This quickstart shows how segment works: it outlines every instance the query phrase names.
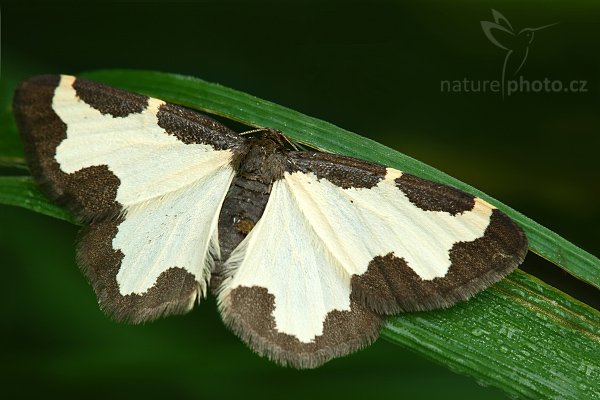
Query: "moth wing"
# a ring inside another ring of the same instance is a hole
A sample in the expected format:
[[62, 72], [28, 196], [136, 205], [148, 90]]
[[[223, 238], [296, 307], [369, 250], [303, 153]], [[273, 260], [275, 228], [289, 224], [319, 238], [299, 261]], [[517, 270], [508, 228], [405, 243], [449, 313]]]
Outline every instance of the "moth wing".
[[345, 270], [352, 275], [352, 292], [373, 309], [383, 314], [444, 308], [469, 298], [507, 275], [523, 261], [527, 251], [527, 239], [522, 230], [504, 213], [483, 200], [449, 186], [422, 179], [391, 168], [350, 158], [318, 153], [295, 153], [292, 157], [294, 165], [285, 177], [304, 214], [319, 237]]
[[328, 259], [322, 242], [315, 236], [309, 221], [305, 219], [286, 181], [281, 180], [274, 183], [263, 216], [225, 264], [225, 277], [218, 291], [219, 308], [224, 322], [243, 340], [258, 353], [282, 364], [287, 364], [300, 368], [313, 368], [331, 359], [359, 349], [369, 344], [377, 338], [382, 320], [380, 316], [357, 301], [350, 298], [350, 276]]
[[190, 187], [143, 204], [127, 208], [125, 214], [115, 219], [108, 218], [90, 223], [82, 232], [78, 248], [78, 263], [95, 289], [101, 308], [115, 319], [136, 322], [155, 319], [165, 315], [184, 313], [192, 309], [195, 301], [204, 295], [213, 267], [213, 260], [219, 258], [217, 227], [219, 211], [233, 173], [225, 168], [218, 172], [200, 179]]
[[222, 284], [219, 299], [223, 319], [255, 350], [277, 360], [302, 367], [318, 365], [331, 357], [346, 354], [368, 343], [377, 336], [378, 315], [446, 307], [469, 297], [505, 276], [523, 260], [527, 247], [525, 236], [511, 220], [488, 203], [450, 187], [423, 180], [390, 168], [349, 158], [324, 154], [299, 152], [290, 154], [290, 166], [281, 180], [275, 182], [263, 216], [226, 263], [229, 276]]
[[164, 314], [185, 312], [191, 308], [198, 294], [204, 290], [210, 274], [212, 257], [218, 253], [216, 227], [220, 208], [234, 174], [230, 164], [232, 150], [241, 142], [235, 133], [201, 114], [155, 99], [119, 90], [100, 84], [69, 76], [39, 76], [24, 82], [15, 93], [14, 108], [32, 173], [46, 194], [65, 206], [81, 219], [91, 223], [83, 232], [78, 254], [81, 267], [94, 287], [102, 308], [114, 317], [136, 322], [156, 318]]
[[234, 132], [215, 121], [197, 112], [156, 99], [120, 90], [98, 83], [70, 76], [47, 75], [34, 77], [22, 83], [15, 93], [13, 107], [24, 145], [31, 172], [47, 195], [85, 221], [118, 215], [126, 207], [168, 194], [194, 182], [205, 171], [199, 166], [218, 167], [227, 164], [231, 156], [231, 149], [239, 145], [242, 139]]

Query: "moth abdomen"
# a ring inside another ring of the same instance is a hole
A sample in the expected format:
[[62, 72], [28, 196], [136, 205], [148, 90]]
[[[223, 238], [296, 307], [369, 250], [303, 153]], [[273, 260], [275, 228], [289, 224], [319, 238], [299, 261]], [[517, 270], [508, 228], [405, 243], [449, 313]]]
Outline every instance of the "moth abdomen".
[[259, 220], [263, 213], [269, 197], [270, 188], [271, 184], [262, 182], [259, 180], [246, 177], [238, 174], [234, 179], [224, 200], [219, 217], [218, 226], [218, 231], [219, 243], [221, 254], [221, 261], [226, 261], [233, 251], [250, 232]]

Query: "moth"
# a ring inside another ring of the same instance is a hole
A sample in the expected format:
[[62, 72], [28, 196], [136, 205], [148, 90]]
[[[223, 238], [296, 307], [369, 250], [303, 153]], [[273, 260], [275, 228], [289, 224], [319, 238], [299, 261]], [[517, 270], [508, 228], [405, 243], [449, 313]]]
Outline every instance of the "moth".
[[266, 129], [241, 135], [199, 112], [152, 98], [67, 75], [36, 76], [19, 85], [14, 97], [14, 109], [31, 173], [45, 194], [64, 206], [85, 223], [77, 248], [77, 262], [95, 291], [101, 309], [115, 320], [137, 323], [189, 311], [210, 291], [216, 296], [223, 322], [255, 351], [281, 364], [312, 369], [335, 357], [346, 355], [374, 342], [386, 315], [443, 308], [465, 300], [503, 278], [523, 261], [528, 247], [525, 235], [512, 220], [488, 202], [448, 186], [428, 181], [392, 168], [358, 159], [312, 151], [294, 151], [281, 131]]

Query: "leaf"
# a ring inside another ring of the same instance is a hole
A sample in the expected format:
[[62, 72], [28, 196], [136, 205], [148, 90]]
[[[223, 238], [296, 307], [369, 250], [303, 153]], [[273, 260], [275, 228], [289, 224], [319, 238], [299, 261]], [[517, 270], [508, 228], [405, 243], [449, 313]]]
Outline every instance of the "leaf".
[[36, 212], [73, 223], [77, 223], [75, 218], [62, 208], [56, 205], [46, 198], [39, 190], [37, 186], [31, 177], [23, 176], [12, 177], [0, 176], [0, 204], [18, 206], [26, 208]]
[[518, 269], [502, 281], [467, 302], [461, 303], [449, 309], [423, 313], [411, 313], [389, 319], [382, 333], [385, 338], [393, 342], [402, 344], [436, 361], [441, 362], [457, 372], [471, 375], [481, 382], [501, 388], [510, 395], [528, 398], [554, 398], [585, 399], [598, 398], [600, 339], [600, 316], [598, 312]]
[[[599, 378], [600, 369], [597, 358], [600, 353], [600, 313], [523, 272], [518, 271], [470, 300], [446, 310], [405, 314], [390, 318], [381, 334], [392, 342], [406, 346], [457, 371], [474, 377], [480, 382], [497, 386], [512, 395], [534, 398], [544, 397], [581, 399], [598, 397], [595, 383]], [[267, 126], [279, 129], [295, 140], [323, 150], [357, 157], [385, 164], [433, 180], [453, 185], [493, 203], [522, 225], [529, 237], [531, 249], [575, 275], [600, 287], [600, 264], [599, 260], [528, 218], [473, 188], [429, 166], [370, 140], [286, 108], [222, 86], [183, 76], [145, 71], [111, 70], [84, 74], [92, 79], [233, 119], [252, 126]], [[63, 210], [52, 205], [37, 192], [30, 178], [1, 178], [0, 183], [0, 203], [19, 205], [59, 218], [73, 221]], [[0, 131], [11, 132], [2, 124]]]

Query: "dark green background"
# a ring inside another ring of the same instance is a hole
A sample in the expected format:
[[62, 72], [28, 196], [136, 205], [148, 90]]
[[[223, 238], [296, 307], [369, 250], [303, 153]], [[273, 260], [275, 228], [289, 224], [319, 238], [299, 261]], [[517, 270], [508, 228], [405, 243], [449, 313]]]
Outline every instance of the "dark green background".
[[[492, 195], [595, 254], [599, 254], [598, 158], [600, 57], [600, 5], [583, 2], [426, 2], [411, 5], [330, 3], [297, 3], [127, 4], [2, 4], [1, 106], [6, 108], [15, 83], [37, 73], [71, 73], [100, 68], [126, 67], [183, 73], [230, 86], [331, 122], [374, 139], [432, 165]], [[286, 370], [258, 357], [222, 326], [211, 298], [190, 314], [136, 327], [113, 323], [99, 312], [93, 292], [73, 262], [77, 227], [16, 208], [0, 207], [0, 252], [2, 256], [2, 392], [13, 396], [166, 397], [266, 397], [277, 395], [286, 398], [382, 396], [397, 398], [504, 398], [500, 391], [482, 386], [401, 348], [381, 340], [366, 350], [311, 371]], [[504, 100], [497, 94], [440, 93], [440, 81], [466, 78], [476, 80], [499, 79], [504, 53], [485, 38], [479, 21], [492, 19], [491, 7], [503, 13], [516, 29], [561, 23], [537, 34], [522, 72], [525, 79], [587, 80], [588, 93], [520, 93]], [[529, 255], [525, 267], [598, 308], [598, 294], [538, 258]]]

